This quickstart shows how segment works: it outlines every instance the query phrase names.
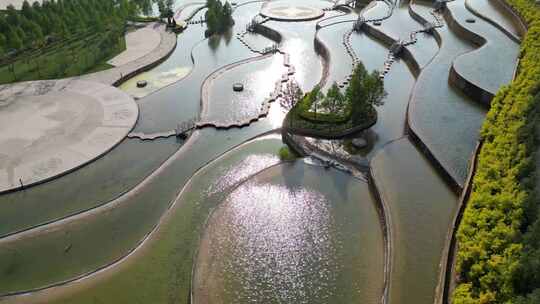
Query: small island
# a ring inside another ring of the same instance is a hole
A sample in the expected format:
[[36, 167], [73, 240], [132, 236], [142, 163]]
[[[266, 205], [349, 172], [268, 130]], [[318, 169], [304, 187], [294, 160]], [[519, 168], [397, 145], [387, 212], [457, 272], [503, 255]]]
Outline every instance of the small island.
[[375, 124], [377, 120], [377, 114], [375, 107], [383, 104], [383, 99], [387, 94], [384, 88], [384, 84], [377, 71], [368, 73], [363, 64], [359, 63], [354, 70], [350, 80], [343, 90], [335, 82], [325, 95], [318, 84], [311, 92], [305, 94], [298, 88], [290, 89], [286, 97], [292, 100], [291, 104], [294, 104], [284, 120], [284, 130], [293, 134], [330, 139], [341, 138], [367, 129]]

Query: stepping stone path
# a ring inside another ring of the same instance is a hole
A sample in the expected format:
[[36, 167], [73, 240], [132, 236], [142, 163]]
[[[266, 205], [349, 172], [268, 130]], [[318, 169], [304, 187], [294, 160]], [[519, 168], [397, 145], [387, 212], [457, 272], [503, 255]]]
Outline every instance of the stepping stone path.
[[257, 53], [262, 55], [270, 53], [277, 52], [279, 47], [279, 45], [275, 44], [271, 46], [262, 49], [258, 49], [250, 45], [246, 39], [244, 38], [248, 33], [253, 32], [255, 27], [258, 25], [264, 24], [271, 19], [267, 17], [264, 17], [261, 21], [257, 21], [254, 17], [252, 21], [242, 33], [237, 33], [236, 38], [245, 46], [251, 51], [254, 53]]
[[[403, 49], [403, 48], [414, 44], [418, 42], [417, 33], [431, 33], [437, 28], [443, 27], [442, 17], [438, 13], [435, 9], [430, 12], [435, 20], [434, 24], [429, 22], [425, 24], [423, 28], [418, 30], [412, 31], [409, 35], [409, 39], [405, 41], [399, 41], [392, 45], [390, 49], [386, 59], [383, 65], [383, 68], [379, 75], [379, 79], [384, 79], [385, 76], [389, 71], [392, 65]], [[445, 3], [451, 1], [444, 1]]]
[[[366, 19], [362, 16], [357, 17], [359, 18], [354, 23], [352, 29], [346, 32], [343, 36], [342, 42], [347, 52], [351, 58], [352, 62], [352, 72], [360, 61], [353, 48], [350, 39], [353, 32], [359, 32], [365, 23], [379, 23], [387, 19], [392, 15], [395, 4], [389, 0], [383, 1], [388, 5], [389, 9], [387, 14], [381, 17], [377, 17]], [[344, 88], [349, 82], [352, 76], [352, 73], [347, 76], [345, 80], [337, 84], [340, 88]], [[347, 1], [347, 3], [351, 3], [354, 1]]]
[[188, 21], [187, 23], [188, 25], [201, 24], [206, 22], [206, 20], [202, 19], [198, 19], [200, 20], [196, 20]]

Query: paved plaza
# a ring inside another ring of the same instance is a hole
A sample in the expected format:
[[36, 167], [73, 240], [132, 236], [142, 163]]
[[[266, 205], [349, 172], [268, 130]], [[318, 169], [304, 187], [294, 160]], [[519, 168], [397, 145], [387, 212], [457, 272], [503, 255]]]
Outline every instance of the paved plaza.
[[293, 5], [288, 4], [281, 2], [277, 2], [274, 4], [270, 3], [262, 8], [260, 12], [261, 15], [275, 20], [290, 21], [300, 21], [316, 19], [324, 16], [324, 11], [320, 9], [313, 7]]
[[60, 80], [24, 82], [12, 85], [0, 86], [0, 169], [0, 192], [44, 181], [77, 168], [104, 154], [125, 138], [138, 120], [138, 107], [130, 96], [116, 88], [98, 83], [67, 79]]

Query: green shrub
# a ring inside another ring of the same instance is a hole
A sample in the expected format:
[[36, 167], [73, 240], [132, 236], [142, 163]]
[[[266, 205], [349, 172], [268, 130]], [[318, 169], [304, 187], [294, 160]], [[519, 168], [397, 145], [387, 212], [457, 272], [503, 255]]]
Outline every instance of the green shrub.
[[535, 152], [538, 148], [535, 138], [538, 121], [537, 114], [540, 100], [540, 9], [531, 0], [507, 0], [522, 16], [530, 26], [523, 42], [519, 70], [515, 80], [509, 86], [501, 88], [493, 100], [481, 132], [483, 145], [479, 154], [477, 171], [474, 177], [472, 192], [457, 234], [458, 243], [457, 260], [457, 270], [461, 278], [453, 294], [453, 304], [484, 303], [536, 303], [540, 286], [540, 225], [537, 221], [537, 208], [533, 193], [535, 189]]
[[279, 155], [280, 159], [285, 161], [294, 160], [294, 159], [298, 158], [298, 155], [287, 146], [284, 146], [279, 149]]

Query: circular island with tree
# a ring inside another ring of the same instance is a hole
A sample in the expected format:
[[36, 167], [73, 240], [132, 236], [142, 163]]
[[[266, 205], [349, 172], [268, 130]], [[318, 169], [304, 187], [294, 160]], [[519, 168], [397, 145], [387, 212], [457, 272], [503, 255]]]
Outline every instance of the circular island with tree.
[[375, 107], [383, 104], [383, 100], [387, 93], [384, 89], [384, 83], [377, 72], [368, 73], [361, 62], [355, 67], [349, 83], [343, 91], [335, 82], [330, 88], [325, 95], [318, 84], [313, 90], [304, 95], [299, 88], [291, 89], [286, 98], [292, 99], [294, 104], [284, 120], [283, 131], [299, 135], [332, 139], [341, 138], [358, 133], [371, 127], [377, 122], [377, 113]]

